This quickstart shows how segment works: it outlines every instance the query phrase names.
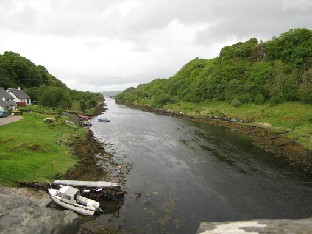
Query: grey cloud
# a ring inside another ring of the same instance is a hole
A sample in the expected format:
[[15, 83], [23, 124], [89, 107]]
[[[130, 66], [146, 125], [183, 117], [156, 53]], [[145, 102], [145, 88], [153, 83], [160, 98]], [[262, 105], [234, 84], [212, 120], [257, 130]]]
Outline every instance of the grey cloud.
[[[311, 28], [312, 21], [310, 25], [311, 17], [310, 11], [294, 11], [295, 4], [292, 4], [292, 9], [283, 7], [286, 2], [281, 0], [279, 1], [260, 1], [256, 3], [252, 1], [248, 1], [251, 3], [246, 3], [246, 1], [235, 1], [235, 5], [224, 6], [221, 14], [213, 27], [201, 30], [198, 31], [195, 43], [204, 44], [208, 44], [222, 41], [223, 42], [229, 39], [234, 38], [238, 40], [246, 39], [252, 37], [260, 37], [260, 39], [268, 39], [273, 36], [277, 36], [281, 33], [286, 31], [291, 28], [302, 27]], [[306, 6], [312, 7], [309, 4]]]
[[[160, 0], [156, 1], [151, 0], [143, 2], [146, 4], [134, 9], [123, 24], [118, 28], [119, 36], [127, 40], [134, 41], [139, 39], [141, 35], [150, 33], [157, 35], [155, 30], [160, 30], [164, 28], [174, 20], [177, 20], [183, 24], [191, 26], [203, 24], [213, 25], [214, 26], [199, 30], [194, 43], [207, 45], [207, 44], [227, 41], [231, 38], [235, 38], [239, 40], [255, 36], [266, 39], [295, 27], [304, 27], [311, 28], [312, 22], [311, 11], [312, 13], [312, 6], [311, 1], [307, 0], [291, 1], [293, 0], [264, 0], [260, 1], [240, 0], [233, 1], [225, 0], [214, 1], [208, 0], [199, 0], [195, 1], [185, 0]], [[141, 40], [139, 45], [142, 46]]]
[[[64, 65], [59, 73], [67, 76], [68, 80], [78, 80], [82, 83], [89, 83], [98, 86], [116, 85], [147, 82], [154, 78], [169, 77], [193, 56], [200, 56], [204, 57], [213, 51], [213, 55], [217, 54], [220, 46], [231, 39], [244, 40], [253, 37], [265, 40], [284, 32], [291, 28], [304, 27], [312, 29], [312, 0], [190, 0], [26, 0], [0, 0], [0, 45], [2, 50], [13, 49], [10, 38], [15, 37], [12, 43], [18, 44], [16, 48], [27, 51], [31, 54], [35, 54], [35, 47], [38, 55], [50, 62], [50, 66], [56, 68], [60, 66], [51, 54], [38, 52], [48, 47], [50, 53], [57, 51], [55, 58], [59, 55], [66, 57], [70, 63], [81, 63], [76, 66], [87, 66], [81, 72], [98, 74], [91, 76], [81, 74], [72, 66]], [[103, 61], [103, 65], [109, 61], [117, 61], [119, 68], [106, 66], [99, 64]], [[128, 8], [124, 11], [122, 4], [130, 4], [136, 2], [132, 9]], [[75, 60], [71, 61], [72, 57], [82, 57], [81, 61]], [[171, 29], [177, 25], [177, 31]]]
[[[147, 69], [138, 73], [130, 75], [114, 75], [100, 74], [96, 75], [90, 74], [77, 74], [73, 75], [72, 79], [79, 80], [86, 83], [91, 84], [95, 86], [100, 86], [121, 85], [127, 83], [135, 83], [139, 84], [148, 82], [156, 78], [167, 78], [175, 73], [177, 68], [167, 67], [168, 66], [163, 66], [159, 64], [154, 70], [152, 69]], [[159, 76], [155, 77], [154, 73], [155, 75], [156, 72]], [[68, 80], [70, 80], [70, 77], [68, 77]]]
[[[141, 35], [152, 33], [168, 26], [172, 21], [177, 20], [183, 24], [192, 25], [209, 23], [215, 27], [199, 30], [195, 43], [214, 43], [221, 39], [225, 40], [230, 36], [245, 38], [255, 33], [265, 37], [270, 36], [276, 32], [274, 24], [279, 24], [279, 28], [287, 29], [294, 26], [299, 26], [311, 18], [312, 5], [310, 0], [300, 0], [296, 1], [286, 0], [264, 0], [260, 1], [240, 0], [233, 1], [225, 0], [198, 0], [194, 1], [188, 0], [143, 0], [141, 5], [135, 7], [125, 17], [115, 6], [128, 1], [124, 0], [115, 1], [87, 0], [82, 1], [72, 0], [65, 1], [61, 0], [45, 1], [39, 0], [23, 1], [19, 8], [15, 6], [18, 1], [2, 1], [0, 11], [1, 27], [35, 34], [63, 36], [69, 37], [84, 36], [90, 37], [95, 36], [109, 38], [116, 38], [133, 42], [139, 45], [138, 48], [144, 48], [143, 44], [149, 43], [141, 39]], [[36, 8], [36, 3], [45, 3], [49, 11], [42, 11]]]

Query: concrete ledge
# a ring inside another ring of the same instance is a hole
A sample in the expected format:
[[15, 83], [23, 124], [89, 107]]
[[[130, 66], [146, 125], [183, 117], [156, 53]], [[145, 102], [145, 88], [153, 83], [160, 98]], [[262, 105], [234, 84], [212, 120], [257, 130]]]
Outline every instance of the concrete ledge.
[[228, 222], [204, 222], [200, 223], [199, 229], [197, 231], [198, 234], [219, 234], [217, 233], [224, 234], [238, 234], [245, 233], [249, 234], [268, 233], [289, 233], [312, 234], [312, 218], [307, 219], [303, 219], [293, 220], [286, 219], [274, 220], [252, 220], [248, 221]]
[[57, 210], [45, 207], [51, 202], [51, 200], [46, 192], [31, 190], [23, 188], [11, 188], [0, 185], [0, 233], [11, 234], [32, 234], [36, 233], [53, 234], [73, 234], [78, 232], [80, 222], [79, 217], [75, 212], [67, 210]]

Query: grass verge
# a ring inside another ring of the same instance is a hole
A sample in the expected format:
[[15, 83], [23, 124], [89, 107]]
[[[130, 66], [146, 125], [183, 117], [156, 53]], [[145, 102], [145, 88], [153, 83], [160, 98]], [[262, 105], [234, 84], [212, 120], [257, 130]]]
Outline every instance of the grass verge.
[[179, 102], [179, 103], [167, 105], [163, 108], [167, 111], [179, 113], [181, 112], [185, 115], [197, 118], [205, 118], [209, 116], [219, 117], [217, 118], [225, 117], [235, 119], [239, 119], [247, 121], [249, 125], [254, 125], [265, 128], [274, 133], [284, 133], [285, 136], [293, 139], [307, 149], [312, 150], [312, 105], [306, 104], [289, 102], [273, 106], [268, 104], [261, 105], [249, 104], [242, 105], [239, 107], [234, 107], [227, 103], [223, 102], [207, 102], [199, 103]]
[[17, 181], [33, 182], [31, 181], [45, 182], [53, 179], [56, 175], [63, 174], [77, 163], [77, 158], [72, 154], [69, 146], [73, 137], [86, 138], [86, 130], [74, 125], [67, 125], [63, 122], [55, 122], [51, 124], [47, 124], [43, 121], [46, 115], [28, 113], [24, 115], [23, 120], [0, 127], [0, 184], [11, 186], [17, 186]]

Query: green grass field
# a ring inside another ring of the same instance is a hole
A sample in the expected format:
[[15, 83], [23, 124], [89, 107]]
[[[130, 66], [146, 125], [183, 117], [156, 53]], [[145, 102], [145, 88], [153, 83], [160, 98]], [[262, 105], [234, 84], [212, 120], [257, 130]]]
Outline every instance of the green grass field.
[[35, 181], [46, 182], [46, 180], [53, 180], [55, 175], [62, 174], [77, 163], [76, 157], [71, 154], [68, 144], [75, 134], [80, 137], [85, 137], [85, 130], [77, 126], [71, 126], [56, 122], [52, 124], [47, 124], [43, 121], [46, 116], [37, 114], [25, 114], [23, 120], [0, 127], [0, 184], [11, 186], [16, 186], [18, 181], [25, 181], [30, 182]]
[[224, 117], [236, 118], [251, 121], [251, 124], [260, 126], [268, 129], [273, 132], [284, 132], [288, 130], [287, 136], [293, 139], [297, 142], [301, 144], [306, 148], [312, 150], [312, 105], [306, 104], [289, 102], [272, 106], [268, 104], [260, 105], [250, 104], [246, 104], [239, 107], [234, 107], [226, 102], [205, 102], [197, 104], [185, 102], [181, 102], [176, 104], [167, 105], [164, 107], [167, 111], [182, 112], [187, 115], [197, 117], [199, 118], [211, 115], [215, 116]]

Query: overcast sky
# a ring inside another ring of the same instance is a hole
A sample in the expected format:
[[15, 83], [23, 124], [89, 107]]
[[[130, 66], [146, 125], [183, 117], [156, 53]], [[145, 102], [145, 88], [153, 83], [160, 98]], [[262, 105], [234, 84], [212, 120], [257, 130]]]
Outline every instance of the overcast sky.
[[45, 66], [51, 74], [61, 80], [73, 89], [95, 91], [122, 90], [129, 87], [148, 82], [156, 78], [167, 78], [173, 75], [186, 63], [195, 57], [206, 58], [216, 57], [223, 46], [228, 45], [254, 37], [264, 40], [270, 39], [292, 28], [312, 28], [312, 0], [135, 0], [0, 0], [0, 53], [7, 51], [14, 51], [29, 59], [36, 64]]

